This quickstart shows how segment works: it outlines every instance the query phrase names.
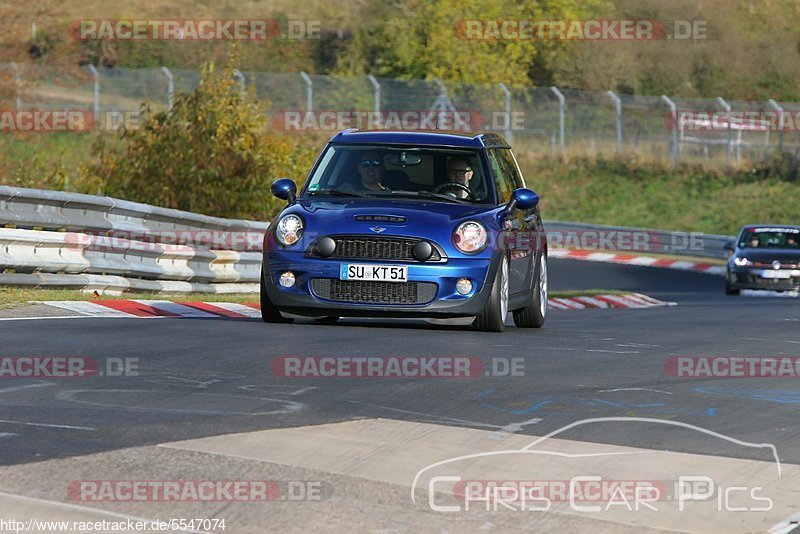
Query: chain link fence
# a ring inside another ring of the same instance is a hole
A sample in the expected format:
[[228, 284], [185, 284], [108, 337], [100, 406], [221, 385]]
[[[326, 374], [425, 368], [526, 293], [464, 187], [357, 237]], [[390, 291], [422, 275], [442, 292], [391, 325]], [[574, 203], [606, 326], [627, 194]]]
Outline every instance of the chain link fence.
[[[349, 127], [468, 129], [501, 133], [519, 149], [539, 153], [604, 155], [633, 154], [676, 161], [698, 161], [726, 163], [760, 161], [773, 151], [800, 153], [800, 103], [726, 101], [721, 97], [710, 99], [683, 99], [667, 95], [643, 96], [549, 88], [508, 88], [503, 84], [468, 84], [444, 83], [438, 80], [401, 80], [369, 76], [349, 78], [301, 73], [235, 72], [240, 85], [263, 101], [272, 128], [302, 134], [307, 131], [336, 131]], [[30, 65], [0, 64], [1, 97], [17, 110], [83, 110], [92, 113], [98, 128], [114, 129], [127, 119], [136, 116], [142, 103], [147, 101], [155, 109], [170, 109], [175, 93], [192, 91], [200, 82], [199, 71], [166, 68], [108, 69], [88, 66], [68, 74]]]

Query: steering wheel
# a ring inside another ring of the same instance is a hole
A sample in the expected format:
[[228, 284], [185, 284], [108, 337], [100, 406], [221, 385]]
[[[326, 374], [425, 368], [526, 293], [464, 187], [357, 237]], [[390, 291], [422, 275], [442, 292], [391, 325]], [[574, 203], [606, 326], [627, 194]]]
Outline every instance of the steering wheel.
[[438, 194], [448, 189], [458, 189], [463, 191], [467, 194], [467, 198], [473, 201], [477, 201], [477, 198], [470, 189], [469, 187], [463, 184], [455, 182], [446, 182], [434, 188], [432, 192]]

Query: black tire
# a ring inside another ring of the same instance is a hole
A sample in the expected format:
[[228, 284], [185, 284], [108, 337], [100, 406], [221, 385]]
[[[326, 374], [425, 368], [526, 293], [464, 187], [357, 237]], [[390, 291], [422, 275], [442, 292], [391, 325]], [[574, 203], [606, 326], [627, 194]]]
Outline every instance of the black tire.
[[739, 295], [740, 293], [740, 289], [733, 288], [730, 283], [730, 274], [726, 277], [725, 294], [728, 295]]
[[542, 253], [539, 263], [534, 272], [535, 280], [532, 290], [532, 297], [530, 303], [524, 308], [513, 311], [513, 318], [515, 325], [519, 328], [540, 328], [544, 325], [547, 311], [548, 289], [548, 283], [547, 262], [546, 255]]
[[505, 329], [505, 321], [508, 311], [509, 279], [509, 265], [507, 256], [503, 256], [498, 266], [491, 293], [489, 299], [481, 313], [477, 316], [473, 322], [473, 327], [480, 331], [495, 332], [503, 332]]
[[265, 285], [263, 268], [262, 268], [260, 288], [260, 305], [262, 321], [266, 323], [292, 323], [294, 319], [282, 317], [280, 310], [270, 302]]

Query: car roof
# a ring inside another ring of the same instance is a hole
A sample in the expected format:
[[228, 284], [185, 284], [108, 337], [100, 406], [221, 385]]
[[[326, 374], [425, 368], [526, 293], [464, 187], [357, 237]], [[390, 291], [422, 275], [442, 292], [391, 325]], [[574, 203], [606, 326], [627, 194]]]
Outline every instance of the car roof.
[[478, 148], [486, 148], [493, 147], [510, 148], [507, 142], [498, 134], [491, 132], [484, 132], [480, 133], [460, 131], [424, 130], [411, 131], [391, 130], [370, 130], [348, 129], [336, 134], [330, 139], [329, 143], [345, 144], [349, 143], [358, 144], [395, 144], [429, 146], [440, 146]]
[[743, 227], [742, 230], [763, 229], [783, 229], [783, 228], [795, 230], [800, 230], [800, 226], [796, 225], [780, 224], [748, 224]]

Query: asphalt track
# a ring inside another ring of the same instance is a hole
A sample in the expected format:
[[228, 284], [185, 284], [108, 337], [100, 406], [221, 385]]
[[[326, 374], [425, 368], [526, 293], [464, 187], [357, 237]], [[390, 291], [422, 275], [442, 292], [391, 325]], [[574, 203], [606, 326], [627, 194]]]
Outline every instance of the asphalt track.
[[[266, 325], [256, 320], [148, 319], [55, 319], [0, 322], [3, 355], [84, 355], [101, 362], [108, 358], [138, 358], [138, 376], [51, 379], [8, 379], [0, 384], [0, 463], [10, 465], [184, 439], [263, 429], [301, 426], [377, 417], [488, 429], [513, 429], [521, 433], [540, 435], [589, 417], [634, 416], [678, 420], [750, 442], [776, 444], [783, 462], [800, 464], [796, 412], [800, 397], [796, 378], [690, 379], [668, 376], [663, 368], [669, 356], [800, 355], [800, 303], [797, 299], [741, 298], [723, 296], [721, 278], [705, 274], [554, 259], [551, 263], [551, 287], [558, 289], [602, 288], [640, 291], [678, 306], [640, 310], [551, 311], [544, 330], [507, 329], [503, 334], [478, 333], [461, 326], [441, 326], [418, 321], [343, 320], [333, 327], [303, 320], [290, 325]], [[452, 379], [283, 378], [273, 375], [269, 363], [280, 356], [478, 356], [490, 367], [493, 359], [523, 358], [523, 375]], [[621, 431], [616, 425], [592, 425], [571, 430], [561, 437], [583, 441], [765, 460], [770, 460], [764, 452], [655, 424], [644, 424]]]

